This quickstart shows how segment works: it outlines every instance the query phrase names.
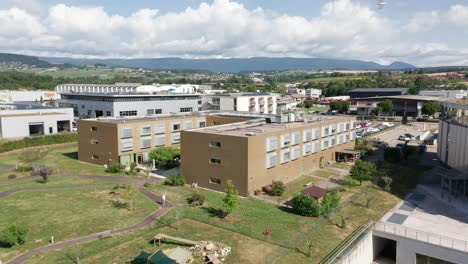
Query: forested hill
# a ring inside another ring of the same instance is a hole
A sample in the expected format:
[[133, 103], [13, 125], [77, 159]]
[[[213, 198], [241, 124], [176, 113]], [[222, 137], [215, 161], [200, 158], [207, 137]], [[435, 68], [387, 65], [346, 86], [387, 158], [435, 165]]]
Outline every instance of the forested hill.
[[44, 68], [53, 67], [54, 65], [46, 61], [45, 61], [33, 56], [29, 56], [23, 55], [4, 53], [0, 53], [0, 63], [21, 63], [25, 65], [36, 66], [34, 67], [40, 68]]

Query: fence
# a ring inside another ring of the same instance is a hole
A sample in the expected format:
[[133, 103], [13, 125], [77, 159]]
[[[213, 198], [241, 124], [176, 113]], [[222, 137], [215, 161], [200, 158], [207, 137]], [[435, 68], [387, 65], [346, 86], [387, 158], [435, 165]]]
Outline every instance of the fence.
[[375, 230], [391, 234], [398, 236], [407, 238], [435, 245], [451, 249], [464, 252], [468, 252], [468, 241], [465, 241], [442, 236], [401, 226], [400, 225], [392, 224], [385, 222], [377, 222], [374, 227], [374, 231]]

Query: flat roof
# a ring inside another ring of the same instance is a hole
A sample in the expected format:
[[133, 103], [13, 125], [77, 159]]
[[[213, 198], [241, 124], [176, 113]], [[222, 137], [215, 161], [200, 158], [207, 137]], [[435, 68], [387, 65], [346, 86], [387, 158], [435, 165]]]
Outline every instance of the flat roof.
[[342, 120], [348, 120], [351, 118], [348, 116], [330, 116], [314, 115], [310, 115], [306, 117], [306, 121], [301, 121], [285, 123], [266, 123], [266, 119], [257, 119], [234, 123], [216, 126], [195, 129], [191, 130], [195, 132], [204, 133], [235, 136], [242, 137], [248, 137], [271, 133], [274, 132], [280, 132], [286, 129], [293, 129], [297, 128], [306, 127], [312, 124], [317, 124], [329, 121], [344, 119]]
[[32, 104], [16, 103], [0, 103], [0, 112], [3, 110], [1, 109], [3, 106], [8, 107], [14, 106], [16, 109], [4, 109], [7, 110], [22, 110], [41, 109], [58, 109], [57, 107], [43, 106], [43, 105], [31, 103]]
[[357, 88], [349, 91], [350, 92], [406, 92], [410, 89], [406, 88]]
[[35, 113], [22, 113], [20, 112], [16, 114], [2, 114], [0, 110], [0, 118], [11, 117], [18, 117], [35, 116], [44, 116], [57, 115], [61, 115], [66, 113], [55, 112], [43, 113], [39, 112]]
[[57, 92], [63, 95], [76, 95], [80, 96], [101, 97], [198, 97], [202, 96], [200, 94], [196, 94], [174, 93], [137, 93], [133, 92], [125, 93], [88, 93], [76, 92], [72, 92], [66, 91], [68, 92]]
[[353, 100], [366, 100], [385, 99], [390, 99], [403, 100], [422, 101], [442, 101], [436, 97], [432, 96], [411, 95], [396, 95], [394, 96], [378, 96], [370, 97], [356, 98]]

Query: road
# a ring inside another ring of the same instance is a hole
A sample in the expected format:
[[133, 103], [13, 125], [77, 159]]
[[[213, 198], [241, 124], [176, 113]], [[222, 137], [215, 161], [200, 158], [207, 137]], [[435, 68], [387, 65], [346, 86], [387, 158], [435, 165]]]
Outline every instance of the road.
[[[387, 131], [369, 138], [367, 139], [374, 139], [382, 141], [388, 143], [390, 147], [394, 147], [397, 143], [405, 143], [402, 141], [398, 140], [399, 136], [403, 134], [411, 134], [417, 136], [423, 133], [423, 131], [430, 129], [437, 129], [439, 123], [412, 123], [412, 125], [401, 125], [393, 129], [390, 129]], [[413, 144], [410, 140], [409, 144]], [[417, 144], [415, 141], [414, 144]]]

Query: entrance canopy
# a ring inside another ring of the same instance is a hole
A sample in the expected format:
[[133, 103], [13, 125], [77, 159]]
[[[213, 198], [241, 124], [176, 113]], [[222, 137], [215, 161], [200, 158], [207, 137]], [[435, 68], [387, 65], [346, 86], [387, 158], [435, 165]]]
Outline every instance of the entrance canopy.
[[360, 153], [359, 151], [349, 150], [343, 150], [341, 151], [337, 151], [336, 154], [336, 161], [339, 162], [353, 162], [357, 161], [360, 157]]

